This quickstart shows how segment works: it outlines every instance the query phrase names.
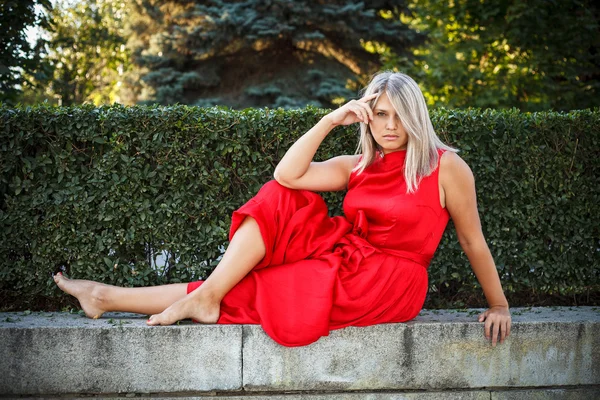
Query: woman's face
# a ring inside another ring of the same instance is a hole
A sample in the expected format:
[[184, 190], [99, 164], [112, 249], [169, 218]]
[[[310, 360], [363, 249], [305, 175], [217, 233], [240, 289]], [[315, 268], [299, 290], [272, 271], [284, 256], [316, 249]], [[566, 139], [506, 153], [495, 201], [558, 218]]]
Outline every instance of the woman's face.
[[385, 154], [400, 150], [406, 149], [408, 140], [408, 136], [386, 93], [384, 92], [379, 98], [373, 109], [373, 119], [369, 124], [372, 135]]

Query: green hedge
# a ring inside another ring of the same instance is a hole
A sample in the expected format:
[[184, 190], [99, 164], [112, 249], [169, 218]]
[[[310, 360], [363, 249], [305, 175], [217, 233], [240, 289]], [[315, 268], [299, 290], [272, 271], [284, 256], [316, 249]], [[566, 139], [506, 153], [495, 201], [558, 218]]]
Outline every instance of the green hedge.
[[[67, 108], [0, 108], [0, 298], [4, 308], [41, 308], [64, 299], [54, 286], [49, 274], [62, 269], [72, 276], [128, 286], [151, 285], [205, 278], [217, 263], [226, 243], [231, 212], [251, 197], [271, 177], [275, 165], [294, 140], [313, 125], [326, 111], [312, 108], [293, 111], [258, 109], [235, 111], [221, 108], [167, 107], [126, 107], [117, 105], [97, 108], [90, 106]], [[599, 291], [600, 239], [600, 110], [553, 113], [522, 114], [517, 111], [439, 110], [431, 113], [436, 129], [445, 141], [458, 147], [475, 174], [483, 228], [508, 295], [522, 303], [556, 294], [597, 298]], [[483, 295], [456, 240], [454, 229], [448, 229], [430, 268], [430, 306], [441, 300], [455, 304], [480, 305]], [[336, 128], [319, 150], [318, 159], [354, 152], [357, 135], [355, 127]], [[340, 214], [343, 193], [324, 194], [333, 214]]]

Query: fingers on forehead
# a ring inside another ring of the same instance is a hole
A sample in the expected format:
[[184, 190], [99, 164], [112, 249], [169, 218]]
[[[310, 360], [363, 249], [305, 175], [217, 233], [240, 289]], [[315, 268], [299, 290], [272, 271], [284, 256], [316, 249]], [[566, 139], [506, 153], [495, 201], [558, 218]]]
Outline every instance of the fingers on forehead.
[[378, 91], [377, 93], [373, 93], [369, 95], [363, 97], [361, 100], [365, 101], [369, 101], [374, 99], [379, 95]]

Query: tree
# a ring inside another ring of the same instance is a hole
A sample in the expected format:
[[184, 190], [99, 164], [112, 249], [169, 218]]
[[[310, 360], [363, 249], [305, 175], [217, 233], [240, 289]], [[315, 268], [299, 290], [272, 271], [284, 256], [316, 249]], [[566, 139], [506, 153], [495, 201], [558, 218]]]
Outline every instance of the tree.
[[[124, 20], [127, 13], [127, 0], [89, 0], [85, 2], [63, 0], [56, 2], [48, 17], [52, 20], [53, 30], [48, 35], [45, 61], [49, 68], [49, 79], [43, 82], [37, 79], [37, 89], [26, 91], [22, 97], [22, 103], [38, 102], [43, 99], [61, 105], [69, 105], [90, 102], [97, 104], [120, 101], [119, 93], [123, 75], [129, 65], [129, 53], [126, 47]], [[36, 81], [34, 76], [31, 81]]]
[[0, 96], [0, 100], [8, 104], [14, 104], [24, 87], [33, 83], [24, 77], [28, 74], [43, 81], [48, 71], [42, 59], [44, 42], [40, 40], [32, 45], [27, 39], [27, 29], [37, 27], [50, 30], [52, 26], [43, 10], [50, 11], [52, 7], [50, 0], [11, 0], [0, 2], [0, 50]]
[[89, 0], [71, 5], [64, 2], [57, 4], [52, 15], [55, 27], [55, 31], [49, 41], [54, 74], [50, 89], [54, 96], [60, 99], [62, 105], [78, 104], [88, 101], [98, 104], [103, 103], [111, 103], [118, 100], [119, 81], [128, 61], [128, 54], [125, 43], [123, 23], [127, 10], [125, 0]]
[[453, 0], [448, 3], [429, 0], [412, 0], [409, 13], [402, 18], [414, 29], [427, 32], [428, 40], [415, 51], [415, 63], [409, 70], [421, 83], [431, 106], [464, 107], [470, 106], [498, 108], [517, 107], [525, 111], [548, 109], [565, 110], [597, 106], [598, 92], [600, 85], [600, 40], [597, 4], [589, 0], [570, 0], [564, 1], [532, 0], [525, 1], [509, 0], [488, 1], [472, 0]]
[[389, 47], [399, 56], [409, 56], [411, 47], [423, 39], [398, 20], [405, 2], [391, 1], [374, 1], [366, 3], [356, 1], [276, 0], [255, 0], [165, 1], [147, 0], [136, 2], [136, 11], [132, 16], [132, 36], [129, 42], [133, 52], [133, 64], [142, 69], [130, 78], [130, 99], [164, 104], [177, 103], [202, 105], [221, 104], [237, 107], [283, 106], [291, 107], [309, 104], [328, 107], [356, 95], [356, 91], [381, 65], [377, 48]]

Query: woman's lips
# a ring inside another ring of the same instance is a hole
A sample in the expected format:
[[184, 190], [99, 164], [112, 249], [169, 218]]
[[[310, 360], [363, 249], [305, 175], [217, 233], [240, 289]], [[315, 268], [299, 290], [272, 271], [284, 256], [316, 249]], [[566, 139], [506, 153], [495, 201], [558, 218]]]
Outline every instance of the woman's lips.
[[387, 140], [394, 140], [398, 139], [398, 136], [394, 135], [384, 135], [383, 138]]

